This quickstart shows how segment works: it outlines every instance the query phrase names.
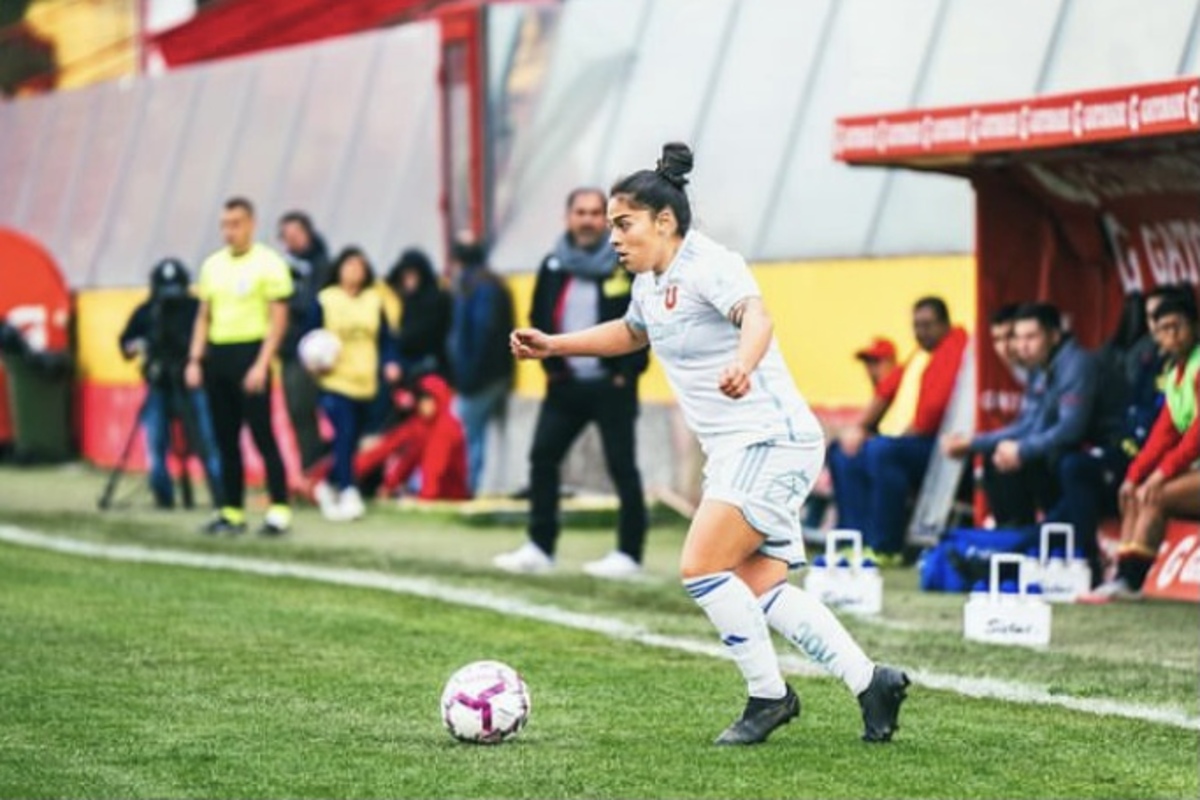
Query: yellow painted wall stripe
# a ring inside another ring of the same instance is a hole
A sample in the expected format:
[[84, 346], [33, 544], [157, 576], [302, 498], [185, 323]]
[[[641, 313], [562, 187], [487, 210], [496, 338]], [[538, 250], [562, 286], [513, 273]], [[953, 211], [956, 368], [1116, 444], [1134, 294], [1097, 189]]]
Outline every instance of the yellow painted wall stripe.
[[[976, 311], [974, 256], [964, 255], [873, 259], [835, 260], [763, 264], [752, 267], [774, 322], [780, 347], [802, 392], [811, 404], [823, 406], [862, 405], [871, 394], [864, 370], [852, 355], [874, 336], [887, 336], [895, 342], [902, 359], [917, 348], [911, 329], [911, 306], [920, 296], [939, 295], [948, 303], [953, 321], [972, 330]], [[643, 400], [664, 403], [673, 399], [662, 369], [653, 359], [640, 387]], [[533, 285], [533, 275], [514, 276], [509, 283], [516, 299], [518, 324], [527, 324]], [[523, 363], [518, 373], [518, 393], [538, 397], [544, 390], [543, 372], [536, 363]]]
[[[780, 345], [802, 391], [813, 405], [828, 406], [861, 405], [870, 395], [866, 377], [852, 354], [874, 336], [888, 336], [895, 341], [903, 358], [917, 347], [911, 333], [911, 304], [922, 295], [939, 295], [948, 303], [954, 321], [971, 329], [976, 314], [974, 257], [965, 255], [772, 263], [753, 267], [772, 316]], [[139, 381], [136, 364], [124, 361], [116, 344], [117, 336], [135, 307], [147, 295], [143, 289], [81, 291], [77, 300], [80, 366], [83, 378], [101, 383], [120, 384]], [[535, 276], [528, 274], [510, 277], [519, 325], [527, 324]], [[642, 383], [642, 398], [653, 403], [672, 400], [662, 369], [653, 361]], [[518, 372], [517, 393], [534, 398], [544, 392], [544, 375], [537, 363], [523, 363]]]
[[79, 292], [76, 297], [77, 337], [79, 378], [102, 384], [118, 384], [139, 383], [141, 379], [136, 360], [126, 362], [119, 348], [118, 338], [136, 307], [148, 297], [148, 289], [92, 289]]

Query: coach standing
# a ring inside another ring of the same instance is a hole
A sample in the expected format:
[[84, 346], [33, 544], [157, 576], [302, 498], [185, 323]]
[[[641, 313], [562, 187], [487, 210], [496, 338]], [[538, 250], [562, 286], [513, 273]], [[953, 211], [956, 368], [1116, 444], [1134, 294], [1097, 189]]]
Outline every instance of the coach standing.
[[[649, 361], [644, 349], [618, 358], [569, 357], [542, 360], [547, 377], [547, 393], [539, 413], [531, 453], [529, 542], [516, 551], [496, 556], [495, 565], [512, 572], [541, 572], [552, 567], [558, 532], [560, 469], [568, 450], [589, 422], [598, 424], [608, 472], [620, 500], [618, 548], [600, 560], [585, 564], [584, 571], [597, 577], [625, 578], [640, 574], [647, 520], [642, 484], [635, 458], [635, 424], [638, 413], [637, 380]], [[619, 267], [606, 232], [606, 195], [599, 189], [579, 188], [567, 196], [566, 231], [538, 271], [531, 313], [531, 325], [548, 333], [572, 332], [624, 316], [630, 300], [631, 276]]]
[[259, 533], [275, 536], [286, 532], [291, 524], [284, 467], [271, 425], [270, 401], [271, 365], [288, 325], [288, 301], [293, 289], [288, 265], [277, 252], [255, 241], [254, 208], [248, 200], [238, 197], [225, 201], [220, 227], [226, 246], [204, 261], [199, 278], [200, 303], [185, 376], [188, 387], [206, 386], [222, 467], [224, 505], [204, 530], [207, 534], [242, 533], [245, 529], [243, 465], [239, 443], [243, 422], [248, 425], [265, 467], [271, 504]]

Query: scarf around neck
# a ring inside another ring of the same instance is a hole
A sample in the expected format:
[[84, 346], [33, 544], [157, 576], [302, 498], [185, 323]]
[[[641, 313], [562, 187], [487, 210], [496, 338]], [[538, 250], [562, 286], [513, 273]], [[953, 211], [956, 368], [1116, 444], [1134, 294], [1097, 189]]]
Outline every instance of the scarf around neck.
[[575, 276], [593, 279], [606, 278], [613, 272], [617, 264], [617, 256], [606, 236], [599, 245], [589, 250], [576, 247], [572, 242], [569, 234], [563, 234], [555, 245], [552, 256], [559, 263], [550, 265], [552, 269], [561, 269]]

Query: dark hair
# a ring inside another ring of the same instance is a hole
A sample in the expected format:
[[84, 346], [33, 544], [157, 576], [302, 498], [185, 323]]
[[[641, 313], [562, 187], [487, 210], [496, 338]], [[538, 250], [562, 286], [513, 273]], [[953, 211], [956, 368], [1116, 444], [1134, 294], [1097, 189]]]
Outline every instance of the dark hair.
[[1145, 299], [1141, 291], [1133, 291], [1126, 295], [1123, 302], [1121, 314], [1115, 331], [1108, 343], [1111, 347], [1122, 349], [1129, 349], [1148, 332], [1147, 317], [1145, 306]]
[[422, 250], [418, 248], [407, 248], [400, 255], [389, 271], [386, 280], [388, 285], [398, 290], [402, 275], [406, 271], [414, 271], [420, 276], [420, 285], [418, 291], [428, 285], [435, 285], [437, 280], [434, 266], [428, 255]]
[[347, 246], [338, 255], [330, 269], [329, 277], [326, 283], [326, 287], [339, 285], [341, 271], [347, 261], [356, 257], [362, 261], [366, 272], [366, 277], [363, 284], [364, 288], [373, 284], [375, 279], [374, 269], [364, 250], [356, 246]]
[[1159, 299], [1165, 302], [1169, 300], [1176, 300], [1190, 305], [1194, 308], [1197, 304], [1196, 296], [1194, 287], [1189, 284], [1164, 284], [1156, 287], [1146, 294], [1146, 299]]
[[225, 210], [230, 210], [239, 209], [243, 210], [251, 217], [255, 217], [255, 212], [253, 204], [247, 198], [240, 196], [235, 196], [226, 200], [223, 205]]
[[928, 309], [933, 313], [938, 322], [945, 324], [950, 324], [950, 317], [947, 305], [942, 298], [934, 296], [927, 296], [921, 298], [914, 303], [913, 310], [914, 312], [923, 308]]
[[688, 182], [686, 175], [692, 171], [694, 160], [691, 149], [685, 144], [677, 142], [665, 144], [655, 169], [638, 171], [617, 181], [610, 190], [610, 196], [624, 195], [632, 206], [649, 209], [655, 215], [668, 206], [673, 212], [678, 223], [678, 235], [685, 236], [690, 227], [692, 218], [690, 205], [685, 189]]
[[284, 224], [293, 223], [300, 225], [306, 232], [311, 239], [315, 236], [315, 229], [311, 218], [307, 213], [297, 210], [291, 210], [282, 215], [279, 220], [278, 224], [281, 228]]
[[1145, 294], [1146, 299], [1155, 299], [1159, 298], [1163, 299], [1171, 297], [1176, 297], [1182, 294], [1190, 293], [1190, 287], [1183, 284], [1161, 284], [1156, 286]]
[[1018, 307], [1014, 316], [1014, 321], [1034, 320], [1047, 332], [1062, 332], [1062, 324], [1061, 313], [1057, 307], [1049, 303], [1027, 303]]
[[1157, 322], [1169, 315], [1181, 315], [1193, 325], [1197, 324], [1198, 318], [1197, 308], [1195, 302], [1189, 302], [1181, 297], [1167, 296], [1152, 315], [1153, 321]]
[[451, 257], [465, 267], [481, 266], [486, 263], [488, 253], [486, 243], [462, 239], [456, 239], [452, 245], [451, 250]]
[[1012, 323], [1019, 307], [1018, 303], [1010, 303], [1004, 305], [997, 309], [990, 315], [989, 322], [990, 326], [998, 326]]
[[570, 210], [578, 199], [583, 196], [594, 195], [598, 197], [603, 205], [607, 198], [606, 194], [601, 188], [588, 186], [574, 188], [568, 195], [566, 201], [566, 209]]

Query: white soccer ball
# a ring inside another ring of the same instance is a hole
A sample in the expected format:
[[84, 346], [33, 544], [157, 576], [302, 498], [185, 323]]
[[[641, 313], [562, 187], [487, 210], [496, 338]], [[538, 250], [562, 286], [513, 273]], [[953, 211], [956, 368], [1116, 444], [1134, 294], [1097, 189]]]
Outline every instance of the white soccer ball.
[[461, 741], [485, 744], [496, 744], [513, 737], [526, 725], [531, 707], [528, 689], [520, 674], [510, 666], [497, 661], [478, 661], [469, 664], [456, 671], [447, 682], [441, 698], [442, 721], [450, 734]]
[[341, 351], [341, 341], [333, 332], [323, 328], [318, 328], [304, 335], [298, 343], [298, 356], [305, 368], [313, 372], [321, 373], [328, 372], [336, 363]]

